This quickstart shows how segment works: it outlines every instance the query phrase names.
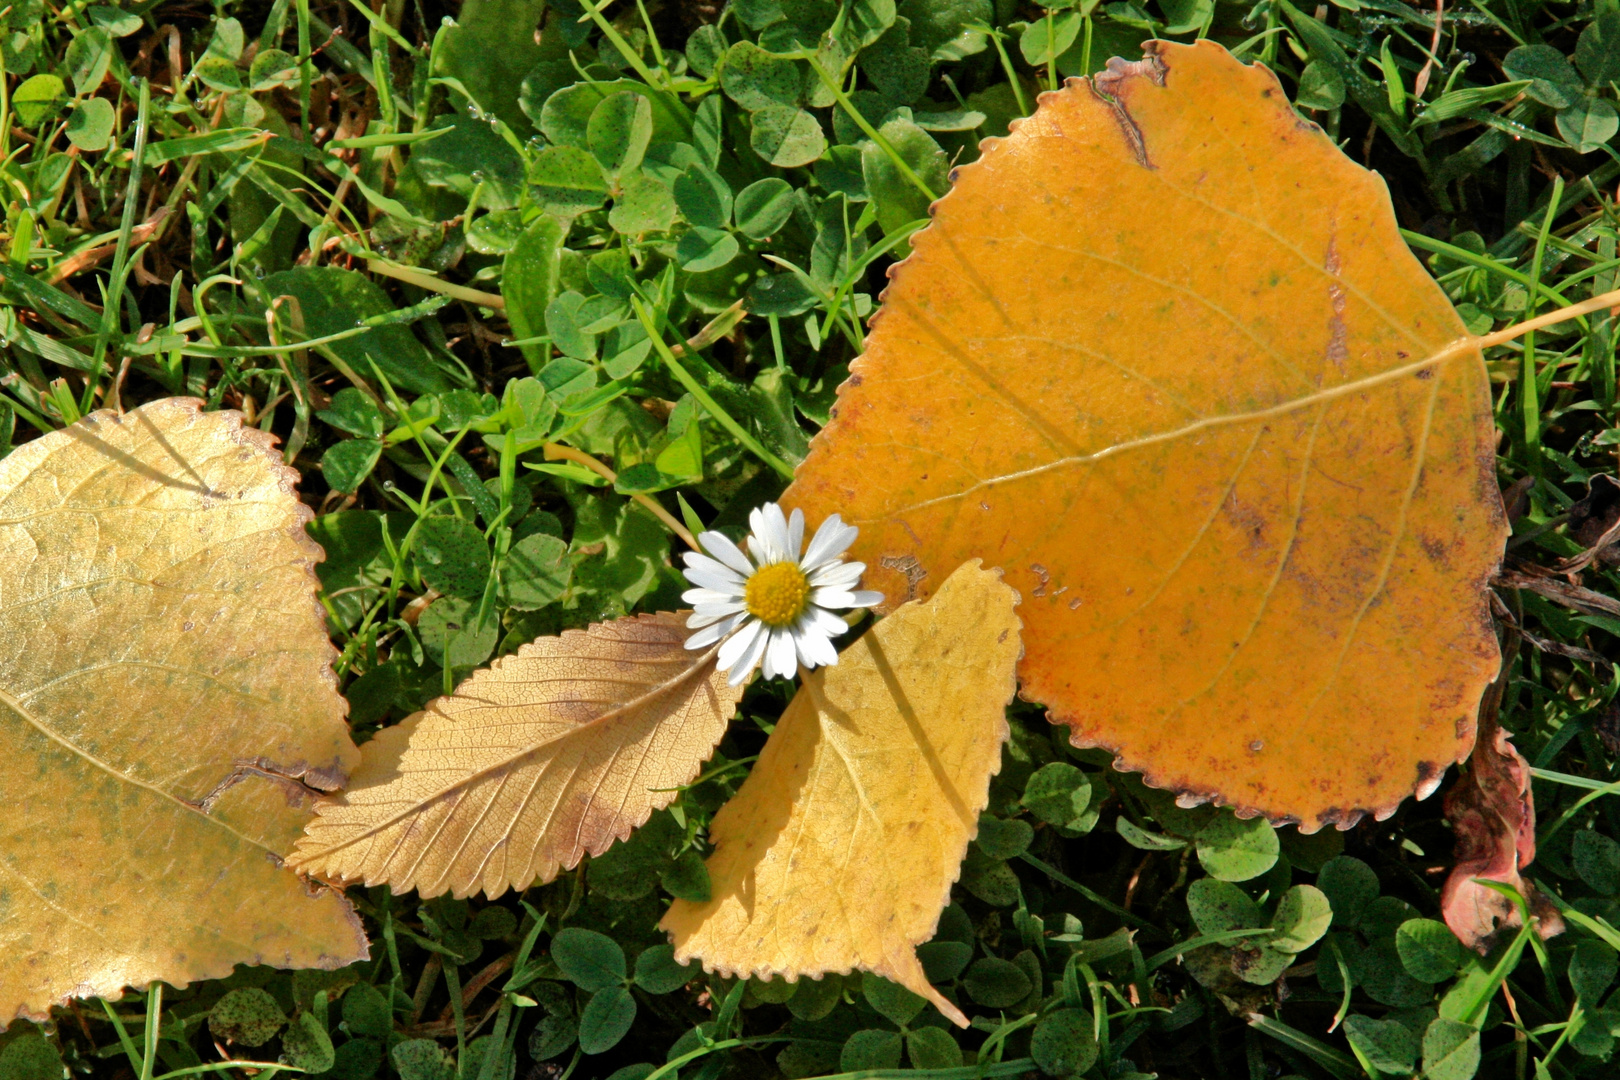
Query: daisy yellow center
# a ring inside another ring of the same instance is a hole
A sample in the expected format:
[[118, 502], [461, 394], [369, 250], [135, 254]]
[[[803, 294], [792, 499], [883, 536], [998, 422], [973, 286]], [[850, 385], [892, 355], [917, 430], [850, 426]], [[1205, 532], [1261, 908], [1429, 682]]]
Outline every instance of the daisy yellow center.
[[798, 564], [791, 562], [780, 562], [765, 566], [752, 574], [746, 582], [744, 600], [747, 611], [767, 625], [774, 627], [786, 626], [796, 621], [807, 608], [810, 592], [810, 583]]

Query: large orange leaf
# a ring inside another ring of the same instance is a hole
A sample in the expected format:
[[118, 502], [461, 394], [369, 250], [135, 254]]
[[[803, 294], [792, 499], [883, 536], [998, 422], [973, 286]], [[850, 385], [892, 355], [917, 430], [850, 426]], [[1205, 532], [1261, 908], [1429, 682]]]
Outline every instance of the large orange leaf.
[[587, 854], [598, 855], [674, 799], [680, 786], [691, 781], [720, 740], [742, 694], [716, 666], [718, 645], [699, 653], [685, 649], [687, 612], [628, 617], [538, 640], [476, 672], [454, 691], [366, 744], [362, 763], [345, 792], [322, 802], [289, 863], [304, 873], [434, 896], [450, 890], [459, 898], [481, 890], [493, 897], [551, 879]]
[[165, 399], [120, 416], [103, 411], [21, 447], [0, 462], [0, 843], [0, 1025], [18, 1015], [43, 1019], [49, 1007], [69, 996], [116, 995], [126, 985], [223, 977], [238, 963], [332, 968], [367, 956], [367, 940], [347, 901], [328, 890], [311, 891], [280, 863], [307, 820], [316, 790], [338, 787], [357, 759], [330, 665], [334, 655], [315, 596], [318, 549], [302, 532], [308, 515], [267, 435], [242, 426], [239, 413], [199, 413], [199, 401]]
[[1313, 828], [1388, 812], [1414, 789], [1425, 795], [1472, 744], [1474, 711], [1499, 659], [1483, 595], [1506, 531], [1493, 478], [1494, 437], [1483, 361], [1445, 297], [1401, 242], [1382, 180], [1345, 159], [1321, 131], [1297, 117], [1273, 75], [1203, 41], [1191, 46], [1151, 43], [1147, 58], [1043, 96], [1038, 112], [964, 168], [891, 283], [865, 350], [785, 500], [815, 519], [837, 510], [862, 529], [853, 555], [872, 566], [867, 582], [897, 602], [930, 593], [941, 576], [971, 556], [1003, 569], [1025, 598], [1022, 691], [1072, 728], [1076, 744], [1106, 747], [1153, 784]]
[[860, 969], [876, 972], [922, 995], [962, 1027], [967, 1018], [930, 985], [913, 948], [932, 937], [987, 799], [990, 778], [999, 766], [1020, 643], [1016, 595], [998, 575], [973, 561], [952, 573], [929, 602], [904, 605], [843, 651], [836, 666], [809, 671], [738, 794], [714, 817], [710, 832], [717, 849], [708, 862], [713, 898], [702, 904], [677, 899], [660, 925], [672, 934], [678, 961], [700, 958], [707, 970], [746, 976], [799, 978]]

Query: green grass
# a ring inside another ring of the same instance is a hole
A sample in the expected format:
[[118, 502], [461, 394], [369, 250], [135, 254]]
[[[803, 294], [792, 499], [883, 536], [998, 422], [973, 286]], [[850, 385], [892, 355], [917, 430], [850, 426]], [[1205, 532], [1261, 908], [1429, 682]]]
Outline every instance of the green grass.
[[[822, 0], [693, 1], [469, 0], [465, 6], [308, 2], [54, 6], [22, 0], [2, 12], [4, 268], [0, 268], [0, 452], [100, 407], [194, 394], [280, 436], [327, 551], [323, 598], [360, 741], [532, 637], [680, 602], [670, 520], [727, 529], [782, 489], [861, 345], [885, 272], [959, 163], [1049, 89], [1152, 37], [1211, 37], [1273, 67], [1309, 117], [1386, 180], [1406, 234], [1477, 333], [1614, 288], [1620, 269], [1616, 204], [1620, 6], [1472, 0], [1435, 11], [1390, 0], [1346, 0], [1324, 7], [1175, 0], [1052, 8], [993, 0]], [[1019, 706], [990, 813], [1035, 827], [990, 829], [973, 851], [926, 964], [976, 1022], [958, 1033], [883, 984], [853, 976], [787, 990], [701, 975], [672, 990], [657, 923], [678, 858], [704, 848], [704, 824], [737, 786], [783, 704], [778, 687], [756, 687], [704, 777], [630, 842], [551, 884], [489, 905], [356, 890], [376, 959], [336, 974], [244, 969], [230, 979], [65, 1009], [44, 1029], [18, 1022], [0, 1037], [0, 1080], [57, 1080], [58, 1059], [76, 1074], [147, 1079], [224, 1067], [209, 1026], [250, 997], [292, 1025], [240, 1058], [322, 1065], [331, 1042], [337, 1080], [642, 1078], [668, 1059], [690, 1078], [824, 1075], [879, 1064], [904, 1049], [917, 1077], [1026, 1074], [1033, 1036], [1099, 1044], [1091, 1078], [1427, 1075], [1442, 1080], [1480, 1077], [1611, 1076], [1620, 913], [1619, 706], [1620, 615], [1502, 587], [1504, 619], [1521, 629], [1502, 717], [1536, 772], [1542, 848], [1532, 876], [1566, 908], [1571, 931], [1547, 943], [1513, 935], [1480, 960], [1432, 942], [1451, 839], [1437, 798], [1326, 836], [1236, 829], [1111, 770], [1104, 754], [1072, 751], [1033, 708]], [[1502, 486], [1517, 493], [1509, 565], [1545, 566], [1580, 552], [1569, 511], [1617, 454], [1615, 323], [1600, 315], [1492, 351]], [[1335, 908], [1332, 931], [1261, 985], [1230, 976], [1230, 953], [1267, 937], [1209, 930], [1207, 903], [1257, 912], [1264, 927], [1291, 886], [1319, 884]], [[611, 1043], [551, 954], [561, 927], [604, 933], [629, 966], [635, 1024]], [[842, 72], [813, 46], [835, 17], [860, 44]], [[549, 441], [611, 465], [616, 483], [541, 450]], [[1620, 577], [1601, 561], [1581, 577], [1601, 598], [1620, 598]], [[1050, 792], [1090, 792], [1084, 809], [1054, 812]], [[744, 40], [728, 76], [713, 77], [723, 51]], [[1237, 884], [1193, 888], [1213, 866]]]

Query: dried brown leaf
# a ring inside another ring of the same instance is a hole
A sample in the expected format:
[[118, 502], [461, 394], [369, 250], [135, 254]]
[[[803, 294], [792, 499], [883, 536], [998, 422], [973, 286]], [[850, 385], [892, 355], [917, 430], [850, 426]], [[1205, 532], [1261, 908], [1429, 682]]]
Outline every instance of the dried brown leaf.
[[550, 879], [588, 854], [598, 855], [675, 798], [675, 788], [690, 781], [718, 743], [743, 691], [715, 669], [716, 650], [689, 652], [684, 613], [633, 616], [539, 640], [475, 673], [456, 690], [362, 747], [363, 761], [344, 793], [321, 803], [289, 863], [304, 873], [328, 879], [390, 885], [397, 893], [413, 889], [429, 897], [448, 891], [461, 898], [480, 890], [492, 897]]

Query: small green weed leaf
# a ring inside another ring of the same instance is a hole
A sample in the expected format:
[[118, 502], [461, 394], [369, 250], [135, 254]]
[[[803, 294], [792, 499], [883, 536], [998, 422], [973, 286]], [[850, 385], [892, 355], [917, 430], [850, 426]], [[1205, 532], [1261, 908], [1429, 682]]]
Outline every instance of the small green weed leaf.
[[907, 25], [898, 21], [879, 40], [865, 50], [861, 58], [861, 70], [871, 81], [881, 99], [892, 105], [909, 105], [923, 95], [931, 77], [931, 66], [927, 53], [911, 44]]
[[[502, 290], [514, 336], [520, 340], [546, 335], [545, 314], [549, 303], [558, 290], [560, 253], [566, 228], [550, 215], [542, 215], [529, 225], [502, 263]], [[526, 360], [537, 366], [545, 359], [546, 351], [539, 343], [520, 346]], [[522, 384], [523, 380], [508, 384], [509, 388]], [[539, 422], [530, 416], [525, 421], [532, 424]], [[549, 426], [549, 416], [542, 426]]]
[[871, 1070], [896, 1069], [900, 1065], [902, 1053], [902, 1038], [899, 1033], [878, 1029], [868, 1029], [855, 1032], [846, 1041], [839, 1056], [839, 1069], [844, 1072]]
[[567, 978], [586, 991], [595, 992], [622, 984], [626, 977], [626, 961], [623, 951], [613, 939], [597, 931], [571, 927], [559, 930], [551, 942], [551, 956]]
[[329, 487], [336, 491], [346, 494], [354, 494], [373, 470], [381, 456], [382, 444], [375, 439], [349, 439], [335, 444], [327, 449], [321, 458], [320, 467]]
[[509, 550], [501, 584], [503, 601], [509, 606], [518, 610], [536, 610], [555, 602], [567, 589], [572, 573], [566, 543], [559, 538], [541, 533], [525, 536]]
[[467, 928], [470, 933], [481, 940], [489, 941], [507, 938], [517, 932], [519, 925], [517, 918], [509, 908], [493, 906], [482, 909], [472, 920]]
[[284, 50], [271, 48], [261, 50], [255, 54], [249, 73], [249, 87], [256, 92], [270, 90], [296, 81], [298, 70], [297, 58]]
[[878, 39], [894, 23], [896, 16], [896, 0], [853, 0], [848, 10], [848, 31], [860, 45], [867, 45]]
[[986, 35], [969, 27], [990, 25], [996, 16], [992, 0], [901, 0], [897, 10], [899, 15], [908, 19], [910, 43], [940, 61], [955, 61], [981, 52], [989, 45]]
[[844, 984], [844, 977], [835, 973], [828, 973], [819, 979], [802, 976], [797, 983], [797, 990], [787, 1003], [789, 1011], [799, 1020], [814, 1021], [825, 1018], [841, 1000]]
[[[392, 314], [396, 307], [379, 286], [360, 272], [327, 266], [302, 266], [269, 275], [263, 282], [264, 291], [272, 298], [287, 295], [297, 299], [303, 322], [303, 334], [311, 338], [351, 330], [365, 319]], [[367, 333], [331, 343], [328, 348], [357, 373], [371, 381], [374, 364], [398, 391], [432, 395], [453, 389], [455, 384], [406, 326], [391, 324], [372, 327]]]
[[627, 988], [621, 985], [600, 990], [591, 997], [579, 1018], [578, 1035], [580, 1049], [586, 1054], [599, 1054], [611, 1049], [623, 1039], [634, 1022], [637, 1010], [636, 1000]]
[[801, 64], [774, 55], [747, 41], [739, 41], [728, 48], [721, 74], [721, 86], [728, 97], [743, 109], [752, 112], [775, 106], [795, 107], [802, 101], [805, 73]]
[[1276, 863], [1280, 850], [1275, 830], [1263, 817], [1246, 820], [1238, 819], [1228, 811], [1222, 811], [1198, 832], [1196, 839], [1198, 859], [1206, 871], [1214, 877], [1227, 881], [1244, 881], [1260, 876]]
[[466, 237], [469, 248], [481, 254], [492, 255], [508, 255], [516, 246], [524, 231], [524, 226], [521, 213], [515, 209], [505, 209], [479, 215], [466, 229]]
[[1605, 87], [1612, 81], [1620, 79], [1620, 14], [1608, 9], [1586, 26], [1578, 38], [1574, 58], [1575, 64], [1585, 79], [1588, 86]]
[[524, 160], [489, 124], [459, 113], [436, 117], [429, 130], [449, 129], [449, 133], [420, 144], [412, 153], [411, 168], [431, 186], [445, 188], [467, 199], [482, 184], [479, 205], [488, 210], [510, 209], [516, 206], [523, 192], [524, 178]]
[[278, 1062], [312, 1073], [324, 1072], [332, 1067], [335, 1061], [334, 1047], [324, 1025], [314, 1013], [302, 1010], [291, 1022], [282, 1036], [282, 1051]]
[[1007, 1008], [1027, 997], [1033, 988], [1027, 974], [1014, 963], [997, 957], [983, 957], [972, 964], [963, 976], [963, 987], [974, 1002], [989, 1008]]
[[1005, 861], [991, 858], [975, 846], [971, 848], [962, 865], [960, 883], [969, 893], [988, 904], [995, 906], [1007, 906], [1016, 902], [1019, 894], [1018, 878]]
[[1393, 1008], [1407, 1008], [1428, 1004], [1434, 996], [1434, 987], [1411, 977], [1407, 972], [1393, 939], [1386, 939], [1375, 943], [1360, 953], [1353, 962], [1358, 983], [1373, 1000]]
[[1027, 780], [1021, 802], [1036, 818], [1056, 826], [1064, 826], [1077, 819], [1086, 811], [1091, 799], [1091, 784], [1085, 773], [1075, 766], [1062, 762], [1051, 762], [1036, 770]]
[[1311, 60], [1300, 74], [1295, 104], [1301, 108], [1311, 110], [1328, 110], [1339, 108], [1345, 100], [1345, 85], [1342, 77], [1333, 66], [1319, 60]]
[[69, 116], [66, 131], [69, 141], [81, 150], [89, 152], [97, 152], [107, 149], [115, 121], [113, 105], [106, 98], [94, 97], [81, 102]]
[[0, 1080], [62, 1080], [64, 1073], [62, 1060], [55, 1047], [44, 1037], [36, 1033], [26, 1033], [13, 1039], [0, 1049]]
[[59, 110], [64, 99], [65, 85], [62, 79], [53, 74], [38, 74], [27, 79], [12, 91], [11, 104], [20, 123], [26, 128], [32, 129], [53, 118]]
[[1588, 153], [1596, 150], [1608, 142], [1620, 129], [1620, 114], [1612, 103], [1602, 98], [1583, 98], [1557, 113], [1556, 126], [1561, 136], [1581, 153]]
[[1576, 873], [1585, 884], [1602, 895], [1612, 896], [1620, 891], [1620, 843], [1595, 830], [1581, 830], [1572, 837], [1571, 860]]
[[788, 168], [810, 165], [826, 150], [827, 143], [819, 121], [811, 112], [789, 106], [769, 106], [754, 113], [750, 144], [757, 155], [774, 167]]
[[1479, 1030], [1470, 1025], [1440, 1017], [1431, 1022], [1425, 1032], [1422, 1041], [1422, 1062], [1426, 1080], [1469, 1080], [1475, 1076], [1480, 1062]]
[[868, 971], [862, 975], [862, 994], [874, 1010], [898, 1026], [904, 1026], [912, 1021], [922, 1010], [927, 1003], [921, 996], [887, 979]]
[[769, 177], [750, 184], [737, 194], [734, 211], [737, 229], [751, 239], [763, 241], [776, 234], [787, 222], [791, 216], [794, 203], [793, 190], [787, 182], [779, 178]]
[[381, 438], [385, 430], [383, 415], [372, 399], [356, 388], [346, 387], [333, 395], [327, 409], [318, 411], [316, 415], [324, 422], [340, 430], [365, 438]]
[[605, 174], [615, 179], [632, 173], [639, 168], [653, 132], [651, 104], [645, 96], [622, 90], [605, 98], [595, 107], [587, 124], [587, 146]]
[[444, 28], [436, 40], [432, 58], [435, 71], [459, 80], [482, 111], [501, 118], [522, 136], [528, 135], [528, 120], [519, 103], [519, 93], [525, 76], [546, 52], [536, 41], [534, 30], [545, 12], [544, 0], [466, 0], [457, 11], [455, 23]]
[[1287, 953], [1299, 953], [1313, 945], [1325, 934], [1331, 924], [1332, 912], [1328, 899], [1319, 889], [1309, 885], [1297, 885], [1288, 889], [1280, 899], [1272, 920], [1272, 926], [1276, 933], [1266, 941], [1269, 947]]
[[455, 1080], [455, 1066], [448, 1054], [432, 1039], [413, 1039], [400, 1042], [391, 1049], [390, 1058], [401, 1080]]
[[1034, 67], [1052, 63], [1074, 44], [1082, 28], [1083, 21], [1078, 11], [1068, 10], [1044, 18], [1036, 17], [1026, 27], [1019, 38], [1019, 48], [1026, 62]]
[[1614, 949], [1602, 942], [1590, 939], [1583, 939], [1577, 942], [1569, 963], [1568, 976], [1572, 988], [1582, 1001], [1590, 1007], [1600, 1001], [1603, 994], [1615, 979], [1620, 962]]
[[1033, 828], [1028, 822], [1018, 819], [1002, 820], [988, 814], [980, 814], [976, 842], [982, 851], [993, 858], [1002, 859], [1012, 858], [1027, 850], [1034, 834]]
[[1420, 918], [1407, 920], [1400, 925], [1395, 938], [1397, 951], [1405, 971], [1417, 981], [1431, 984], [1442, 982], [1456, 974], [1465, 960], [1463, 948], [1453, 932], [1443, 922]]
[[359, 983], [344, 994], [342, 1001], [342, 1015], [344, 1024], [351, 1035], [387, 1039], [393, 1029], [393, 1018], [388, 999], [375, 987], [368, 983]]
[[578, 1022], [572, 1011], [564, 1012], [549, 1012], [540, 1020], [529, 1040], [528, 1047], [530, 1055], [539, 1062], [557, 1057], [566, 1052], [578, 1041]]
[[263, 989], [252, 987], [244, 987], [227, 992], [209, 1011], [208, 1018], [210, 1032], [216, 1039], [248, 1047], [261, 1046], [275, 1036], [287, 1023], [287, 1018], [273, 996]]
[[243, 75], [233, 60], [217, 55], [207, 55], [200, 59], [193, 68], [193, 73], [200, 82], [210, 89], [231, 95], [243, 88]]
[[1358, 924], [1369, 905], [1378, 897], [1379, 887], [1377, 875], [1365, 862], [1350, 856], [1339, 856], [1328, 861], [1318, 873], [1316, 885], [1327, 897], [1333, 912], [1333, 926], [1338, 927], [1353, 927]]
[[1396, 1020], [1379, 1020], [1354, 1013], [1345, 1019], [1344, 1028], [1347, 1038], [1373, 1068], [1381, 1071], [1404, 1075], [1412, 1072], [1421, 1048], [1421, 1036]]
[[1116, 831], [1126, 842], [1140, 850], [1153, 851], [1163, 851], [1176, 850], [1186, 847], [1187, 841], [1153, 832], [1138, 826], [1123, 816], [1116, 819]]
[[72, 80], [76, 95], [81, 97], [91, 94], [101, 85], [109, 69], [113, 47], [111, 35], [102, 27], [92, 26], [74, 36], [65, 53], [64, 65]]
[[674, 958], [674, 947], [666, 942], [648, 948], [638, 955], [634, 969], [634, 980], [637, 986], [649, 993], [659, 995], [671, 993], [686, 985], [699, 972], [690, 965], [677, 963]]
[[469, 521], [446, 516], [434, 516], [421, 521], [417, 543], [417, 565], [429, 586], [448, 596], [475, 599], [482, 596], [491, 566], [489, 549], [481, 531]]
[[718, 30], [711, 24], [701, 24], [688, 37], [684, 50], [689, 67], [700, 76], [706, 79], [712, 76], [725, 55], [726, 45]]
[[729, 185], [711, 168], [700, 163], [693, 163], [674, 181], [673, 192], [676, 204], [685, 220], [695, 226], [717, 230], [729, 227], [733, 206], [733, 197]]
[[1231, 969], [1242, 981], [1255, 985], [1268, 985], [1276, 981], [1288, 967], [1294, 963], [1296, 958], [1294, 954], [1274, 949], [1264, 944], [1245, 946], [1240, 944], [1232, 949], [1230, 956]]
[[676, 898], [697, 903], [707, 903], [711, 897], [711, 883], [703, 858], [695, 851], [688, 850], [678, 857], [672, 866], [660, 874], [660, 883], [666, 891]]
[[460, 1072], [463, 1080], [476, 1080], [485, 1075], [485, 1058], [492, 1053], [498, 1055], [500, 1060], [489, 1066], [488, 1076], [496, 1080], [515, 1080], [517, 1062], [515, 1055], [491, 1035], [484, 1035], [467, 1044], [465, 1056], [461, 1061]]
[[654, 177], [643, 173], [637, 173], [624, 179], [609, 215], [609, 224], [616, 232], [631, 236], [638, 236], [650, 232], [663, 232], [669, 230], [676, 217], [677, 205], [668, 186]]
[[908, 1031], [905, 1036], [906, 1051], [912, 1068], [921, 1070], [959, 1068], [964, 1062], [962, 1049], [947, 1030], [937, 1027], [924, 1027]]
[[417, 629], [423, 648], [430, 659], [439, 666], [457, 671], [478, 666], [492, 654], [499, 639], [499, 624], [493, 614], [479, 621], [478, 601], [446, 596], [435, 601], [420, 616]]
[[1583, 95], [1584, 86], [1580, 77], [1561, 52], [1544, 43], [1520, 46], [1510, 51], [1503, 60], [1504, 73], [1512, 80], [1528, 80], [1530, 85], [1525, 89], [1528, 96], [1555, 109], [1563, 109], [1575, 104]]
[[676, 247], [676, 259], [681, 267], [691, 273], [701, 273], [719, 268], [728, 264], [739, 254], [740, 249], [735, 237], [728, 232], [717, 229], [695, 226], [682, 236]]
[[1080, 1008], [1063, 1008], [1048, 1014], [1037, 1024], [1030, 1043], [1030, 1054], [1045, 1074], [1056, 1077], [1077, 1076], [1086, 1072], [1094, 1065], [1099, 1055], [1093, 1018], [1087, 1010]]
[[1200, 932], [1204, 934], [1215, 934], [1237, 929], [1262, 928], [1265, 922], [1258, 904], [1235, 884], [1215, 878], [1201, 878], [1188, 887], [1187, 900], [1189, 911]]
[[113, 36], [119, 38], [126, 37], [137, 32], [143, 24], [139, 16], [108, 5], [92, 5], [87, 10], [91, 23], [106, 30]]
[[[864, 182], [876, 209], [880, 228], [887, 234], [913, 221], [927, 217], [929, 200], [896, 165], [886, 150], [871, 142], [862, 146], [861, 159]], [[910, 120], [897, 118], [884, 123], [879, 131], [904, 163], [938, 196], [948, 188], [948, 160], [937, 142], [925, 131]]]
[[601, 207], [607, 200], [609, 187], [595, 158], [585, 150], [570, 146], [550, 146], [540, 151], [529, 163], [528, 178], [534, 196], [544, 208], [561, 216], [570, 217]]
[[917, 955], [930, 982], [935, 984], [946, 983], [956, 979], [965, 970], [972, 958], [974, 948], [969, 944], [957, 941], [936, 940], [917, 946]]

